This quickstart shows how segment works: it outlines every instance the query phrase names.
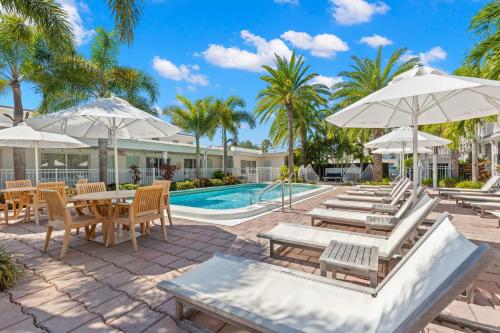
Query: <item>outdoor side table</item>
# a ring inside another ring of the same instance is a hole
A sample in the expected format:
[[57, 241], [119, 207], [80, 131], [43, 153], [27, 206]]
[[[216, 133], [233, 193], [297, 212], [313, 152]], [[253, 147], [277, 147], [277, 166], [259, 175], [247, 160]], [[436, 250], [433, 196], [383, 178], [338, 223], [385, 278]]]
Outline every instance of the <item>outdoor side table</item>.
[[377, 285], [378, 257], [378, 248], [376, 247], [363, 246], [351, 243], [343, 242], [332, 240], [319, 258], [321, 276], [327, 277], [327, 271], [331, 269], [333, 278], [336, 278], [336, 272], [338, 271], [346, 273], [354, 273], [358, 275], [366, 276], [370, 281], [370, 286], [374, 289]]

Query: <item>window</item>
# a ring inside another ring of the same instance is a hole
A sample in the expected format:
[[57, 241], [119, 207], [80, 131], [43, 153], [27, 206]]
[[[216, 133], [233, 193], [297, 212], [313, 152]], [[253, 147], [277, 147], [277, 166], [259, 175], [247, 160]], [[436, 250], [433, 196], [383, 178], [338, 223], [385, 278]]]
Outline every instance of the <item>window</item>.
[[250, 173], [255, 173], [256, 171], [256, 161], [252, 161], [242, 160], [241, 163], [241, 174], [246, 174], [248, 168], [249, 172]]
[[187, 169], [195, 169], [196, 167], [196, 159], [184, 159], [184, 168]]
[[169, 165], [170, 165], [170, 158], [164, 159], [165, 158], [150, 157], [146, 157], [146, 168], [159, 168], [162, 164]]
[[89, 155], [85, 154], [76, 154], [54, 153], [41, 153], [41, 168], [44, 169], [89, 169]]
[[126, 156], [126, 167], [129, 168], [133, 165], [139, 167], [140, 167], [139, 162], [139, 156]]

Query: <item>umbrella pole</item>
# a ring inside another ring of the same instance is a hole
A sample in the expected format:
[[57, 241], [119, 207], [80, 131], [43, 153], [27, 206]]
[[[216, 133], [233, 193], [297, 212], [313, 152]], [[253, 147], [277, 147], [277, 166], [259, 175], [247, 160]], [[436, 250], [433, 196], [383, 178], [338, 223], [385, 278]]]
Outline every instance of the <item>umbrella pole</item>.
[[119, 179], [118, 162], [118, 158], [117, 139], [117, 135], [115, 130], [113, 130], [112, 133], [112, 137], [114, 149], [114, 156], [115, 176], [115, 190], [118, 191], [119, 189]]
[[432, 158], [433, 166], [433, 187], [436, 188], [437, 188], [438, 183], [437, 164], [437, 147], [433, 147], [433, 154]]
[[35, 185], [38, 184], [39, 180], [39, 164], [38, 147], [38, 142], [35, 142], [34, 146], [35, 152]]
[[417, 188], [419, 183], [418, 176], [418, 111], [419, 107], [418, 106], [418, 102], [416, 97], [414, 97], [414, 109], [412, 113], [413, 133], [413, 187], [412, 191], [413, 199], [413, 205], [416, 205], [417, 201]]

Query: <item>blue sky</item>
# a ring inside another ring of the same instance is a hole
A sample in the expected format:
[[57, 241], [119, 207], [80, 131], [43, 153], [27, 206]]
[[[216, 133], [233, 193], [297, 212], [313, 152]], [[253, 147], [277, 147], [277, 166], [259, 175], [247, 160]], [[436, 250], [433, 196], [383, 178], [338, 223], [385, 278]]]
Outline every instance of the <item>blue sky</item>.
[[[474, 41], [474, 36], [466, 30], [470, 19], [486, 2], [482, 0], [413, 0], [401, 1], [345, 0], [212, 0], [146, 0], [133, 45], [121, 47], [120, 64], [138, 67], [153, 75], [160, 83], [160, 97], [157, 104], [161, 107], [174, 104], [178, 93], [194, 98], [210, 95], [221, 97], [236, 94], [246, 100], [248, 111], [253, 109], [257, 92], [264, 87], [259, 71], [262, 64], [269, 64], [274, 52], [285, 55], [294, 50], [303, 55], [313, 71], [320, 73], [322, 82], [331, 83], [339, 79], [337, 73], [348, 68], [351, 56], [374, 57], [377, 45], [385, 43], [384, 52], [386, 58], [395, 48], [407, 47], [413, 55], [420, 55], [427, 65], [450, 71], [460, 65], [466, 51]], [[59, 0], [68, 12], [82, 53], [88, 55], [95, 27], [114, 28], [105, 0]], [[241, 128], [240, 140], [248, 139], [258, 144], [267, 137], [269, 124], [261, 124], [255, 129]], [[30, 86], [23, 86], [24, 104], [25, 108], [35, 108], [40, 100]], [[12, 105], [12, 96], [8, 94], [0, 96], [0, 104]], [[217, 133], [212, 142], [219, 145], [220, 139]], [[209, 140], [204, 138], [203, 143], [210, 144]]]

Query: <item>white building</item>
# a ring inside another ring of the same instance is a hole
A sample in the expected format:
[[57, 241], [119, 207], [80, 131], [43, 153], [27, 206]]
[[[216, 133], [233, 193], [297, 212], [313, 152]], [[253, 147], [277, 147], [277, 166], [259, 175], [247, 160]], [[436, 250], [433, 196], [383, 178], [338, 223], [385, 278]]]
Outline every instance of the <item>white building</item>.
[[[193, 177], [196, 166], [196, 149], [193, 136], [186, 134], [178, 134], [167, 138], [128, 140], [118, 140], [119, 168], [125, 176], [129, 173], [130, 166], [135, 165], [150, 173], [158, 172], [158, 167], [161, 162], [176, 166], [176, 180]], [[98, 175], [99, 163], [97, 145], [97, 139], [78, 139], [90, 146], [90, 148], [80, 149], [41, 149], [39, 155], [42, 174], [42, 180], [50, 180], [48, 176], [44, 178], [43, 175], [56, 170], [60, 173], [71, 171], [81, 173], [86, 172]], [[282, 151], [270, 152], [231, 146], [228, 152], [228, 165], [234, 175], [244, 175], [248, 173], [255, 173], [257, 169], [273, 169], [273, 174], [284, 164], [287, 153]], [[209, 147], [201, 146], [201, 152], [202, 168], [208, 168], [206, 176], [215, 170], [222, 169], [222, 156], [223, 152], [221, 147]], [[12, 158], [12, 147], [0, 147], [0, 173], [3, 173], [3, 179], [8, 179], [6, 173], [11, 173], [14, 166]], [[0, 129], [13, 126], [11, 118], [13, 111], [12, 107], [0, 106]], [[113, 149], [109, 146], [108, 157], [108, 183], [114, 167]], [[34, 151], [26, 148], [26, 157], [27, 169], [34, 169]], [[26, 110], [29, 117], [32, 111]]]

